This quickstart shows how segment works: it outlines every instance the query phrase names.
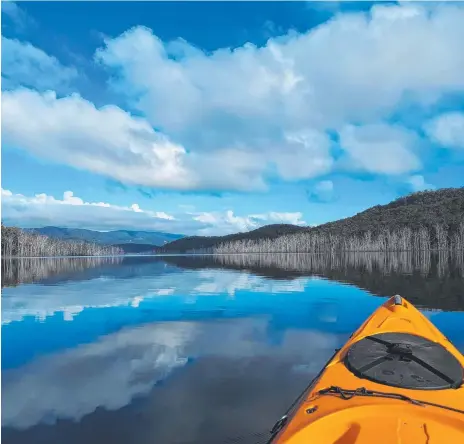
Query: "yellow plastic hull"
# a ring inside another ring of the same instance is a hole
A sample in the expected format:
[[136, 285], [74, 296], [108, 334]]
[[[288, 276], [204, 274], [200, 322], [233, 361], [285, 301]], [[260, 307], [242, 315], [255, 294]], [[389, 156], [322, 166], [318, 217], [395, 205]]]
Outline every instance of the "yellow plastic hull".
[[[365, 337], [381, 333], [407, 333], [425, 338], [441, 345], [458, 360], [464, 370], [464, 357], [438, 329], [410, 303], [402, 298], [391, 298], [374, 312], [335, 355], [292, 410], [277, 429], [271, 442], [276, 443], [301, 444], [305, 443], [324, 444], [383, 444], [400, 443], [405, 444], [464, 443], [464, 387], [436, 390], [405, 389], [382, 384], [358, 377], [350, 371], [344, 363], [344, 359], [351, 346]], [[355, 390], [361, 387], [376, 392], [402, 395], [414, 400], [428, 402], [419, 405], [404, 399], [364, 396], [355, 396], [345, 399], [337, 393], [318, 393], [332, 386], [341, 387], [345, 390]], [[442, 407], [428, 405], [431, 403], [437, 404]]]

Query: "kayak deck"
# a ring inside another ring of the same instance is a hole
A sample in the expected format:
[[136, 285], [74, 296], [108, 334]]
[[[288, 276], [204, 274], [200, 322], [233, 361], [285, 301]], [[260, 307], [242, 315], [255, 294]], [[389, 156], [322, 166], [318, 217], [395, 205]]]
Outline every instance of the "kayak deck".
[[445, 443], [464, 442], [464, 358], [448, 339], [425, 317], [411, 303], [395, 295], [374, 312], [351, 337], [349, 341], [338, 351], [305, 393], [298, 405], [278, 424], [272, 443], [288, 443], [293, 444], [313, 442], [322, 444], [375, 443]]

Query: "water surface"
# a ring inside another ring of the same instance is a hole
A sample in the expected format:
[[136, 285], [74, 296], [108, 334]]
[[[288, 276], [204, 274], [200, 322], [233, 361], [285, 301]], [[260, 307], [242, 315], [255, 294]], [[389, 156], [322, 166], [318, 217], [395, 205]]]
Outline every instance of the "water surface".
[[239, 436], [244, 443], [265, 442], [268, 430], [332, 354], [387, 296], [399, 293], [415, 304], [464, 352], [464, 277], [462, 257], [404, 254], [389, 255], [372, 254], [336, 256], [302, 255], [244, 256], [85, 258], [28, 259], [2, 262], [2, 438], [9, 443], [207, 443], [234, 442]]

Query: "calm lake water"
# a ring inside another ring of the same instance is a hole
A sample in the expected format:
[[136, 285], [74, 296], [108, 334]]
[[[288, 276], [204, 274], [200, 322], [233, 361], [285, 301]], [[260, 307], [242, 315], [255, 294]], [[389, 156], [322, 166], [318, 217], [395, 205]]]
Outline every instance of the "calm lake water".
[[339, 256], [302, 255], [173, 257], [77, 258], [12, 260], [2, 262], [2, 437], [5, 443], [99, 443], [252, 443], [265, 442], [267, 432], [332, 354], [386, 297], [398, 293], [417, 305], [429, 318], [464, 353], [464, 262], [462, 257], [402, 254], [363, 254]]

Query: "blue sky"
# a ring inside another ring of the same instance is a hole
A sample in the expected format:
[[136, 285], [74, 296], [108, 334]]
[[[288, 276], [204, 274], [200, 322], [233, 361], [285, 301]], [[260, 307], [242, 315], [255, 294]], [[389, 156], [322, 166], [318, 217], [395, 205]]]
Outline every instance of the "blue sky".
[[352, 215], [373, 205], [383, 204], [412, 191], [464, 185], [464, 6], [458, 3], [404, 3], [220, 2], [188, 3], [136, 2], [2, 2], [2, 221], [21, 226], [56, 225], [104, 230], [119, 229], [157, 230], [189, 234], [221, 234], [252, 229], [270, 223], [318, 224]]

